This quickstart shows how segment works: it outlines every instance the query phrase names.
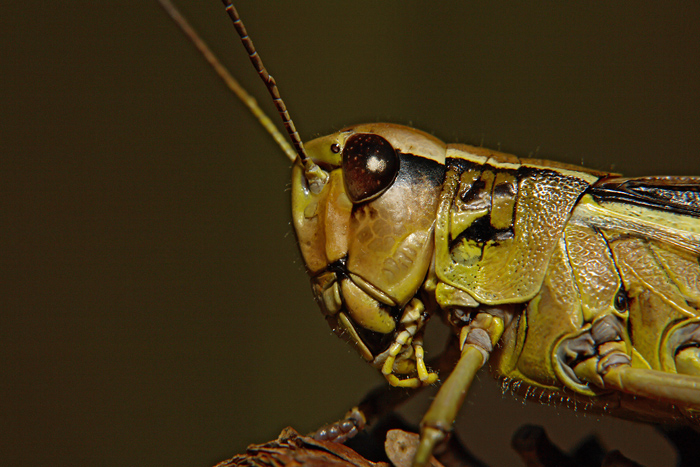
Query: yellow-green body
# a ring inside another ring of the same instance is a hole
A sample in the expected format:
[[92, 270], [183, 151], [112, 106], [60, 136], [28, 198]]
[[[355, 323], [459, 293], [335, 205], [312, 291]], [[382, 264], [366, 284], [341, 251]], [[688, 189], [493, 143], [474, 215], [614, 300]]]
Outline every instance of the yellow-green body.
[[[315, 296], [334, 331], [346, 338], [395, 386], [418, 387], [436, 383], [439, 376], [426, 365], [422, 336], [428, 321], [437, 314], [454, 331], [460, 355], [421, 423], [421, 440], [413, 465], [426, 465], [436, 444], [445, 438], [477, 372], [490, 358], [493, 373], [503, 381], [504, 388], [549, 402], [555, 400], [624, 417], [659, 422], [699, 422], [700, 395], [700, 177], [651, 177], [630, 179], [549, 161], [526, 159], [467, 145], [449, 145], [419, 130], [388, 124], [358, 125], [302, 145], [272, 77], [267, 73], [231, 1], [223, 1], [253, 64], [269, 90], [295, 148], [294, 152], [255, 103], [228, 73], [168, 0], [159, 0], [234, 93], [238, 95], [294, 162], [292, 180], [293, 223]], [[342, 441], [359, 431], [367, 416], [357, 407], [330, 437]]]
[[[491, 368], [507, 390], [548, 402], [556, 401], [637, 420], [697, 422], [696, 410], [700, 408], [700, 319], [700, 177], [630, 179], [549, 161], [526, 159], [467, 145], [448, 145], [423, 132], [397, 125], [370, 124], [355, 126], [305, 144], [309, 157], [329, 174], [329, 181], [319, 190], [311, 189], [299, 164], [293, 168], [292, 201], [294, 225], [315, 296], [334, 331], [356, 345], [361, 355], [381, 371], [392, 385], [416, 387], [434, 383], [439, 377], [425, 365], [422, 335], [429, 318], [438, 314], [458, 336], [463, 359], [445, 384], [422, 423], [422, 445], [416, 463], [423, 464], [434, 446], [447, 432], [476, 371], [491, 357]], [[379, 163], [367, 155], [368, 166], [347, 176], [349, 161], [377, 141], [396, 150], [400, 167], [392, 180], [372, 180], [366, 193], [352, 194], [358, 177]], [[346, 146], [355, 148], [352, 155], [344, 154]]]

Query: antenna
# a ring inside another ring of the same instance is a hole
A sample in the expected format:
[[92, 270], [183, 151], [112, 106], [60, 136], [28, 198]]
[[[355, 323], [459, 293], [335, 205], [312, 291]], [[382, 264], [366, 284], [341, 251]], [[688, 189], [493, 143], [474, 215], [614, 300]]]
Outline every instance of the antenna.
[[200, 52], [227, 86], [246, 106], [282, 149], [293, 163], [298, 158], [304, 168], [305, 176], [312, 192], [319, 193], [328, 179], [328, 174], [312, 161], [306, 153], [303, 144], [284, 103], [280, 95], [279, 90], [274, 79], [268, 72], [254, 46], [237, 11], [230, 0], [222, 0], [227, 12], [235, 27], [254, 67], [265, 84], [282, 119], [283, 123], [292, 142], [294, 150], [286, 141], [269, 118], [257, 104], [256, 100], [248, 94], [245, 90], [221, 63], [204, 41], [175, 7], [170, 0], [158, 0], [160, 4]]

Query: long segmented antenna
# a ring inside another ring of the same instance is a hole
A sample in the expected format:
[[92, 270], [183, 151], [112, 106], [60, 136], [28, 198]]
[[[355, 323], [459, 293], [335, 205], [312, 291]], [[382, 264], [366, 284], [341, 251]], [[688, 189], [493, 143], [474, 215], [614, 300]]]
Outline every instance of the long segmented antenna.
[[319, 192], [328, 179], [328, 174], [312, 161], [306, 153], [303, 144], [284, 103], [280, 95], [279, 90], [274, 79], [266, 70], [235, 8], [230, 0], [222, 0], [228, 14], [232, 20], [253, 65], [266, 86], [281, 117], [295, 150], [288, 144], [269, 118], [257, 104], [256, 100], [251, 96], [244, 89], [222, 64], [197, 33], [169, 0], [157, 0], [169, 15], [187, 36], [221, 78], [229, 89], [243, 102], [293, 162], [298, 158], [304, 167], [304, 173], [311, 190], [315, 192]]
[[246, 91], [221, 63], [208, 46], [169, 0], [159, 0], [160, 4], [174, 21], [187, 36], [208, 62], [230, 90], [243, 102], [271, 135], [292, 162], [296, 160], [297, 154], [281, 133], [265, 113], [258, 105], [255, 99], [246, 92]]
[[305, 177], [312, 191], [318, 193], [328, 180], [328, 174], [324, 171], [309, 158], [304, 148], [303, 144], [284, 103], [280, 95], [279, 90], [273, 77], [269, 74], [264, 65], [261, 58], [257, 52], [251, 39], [248, 35], [245, 27], [239, 16], [237, 11], [230, 0], [222, 0], [223, 4], [237, 31], [253, 65], [262, 80], [265, 84], [282, 119], [288, 134], [295, 148], [300, 161], [304, 168]]

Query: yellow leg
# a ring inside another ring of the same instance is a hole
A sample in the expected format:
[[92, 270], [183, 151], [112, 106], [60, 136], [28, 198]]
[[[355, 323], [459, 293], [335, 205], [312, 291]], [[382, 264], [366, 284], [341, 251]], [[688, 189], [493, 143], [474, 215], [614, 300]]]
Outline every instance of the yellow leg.
[[669, 373], [653, 370], [633, 368], [627, 365], [612, 366], [602, 377], [606, 387], [611, 387], [627, 393], [658, 400], [664, 400], [678, 405], [700, 409], [700, 376]]
[[442, 385], [421, 423], [421, 433], [420, 442], [413, 463], [414, 467], [422, 467], [429, 463], [434, 448], [447, 437], [451, 431], [457, 414], [475, 377], [479, 370], [486, 362], [493, 347], [500, 338], [503, 331], [503, 323], [501, 319], [485, 313], [480, 313], [470, 324], [462, 329], [460, 339], [462, 350], [460, 358], [449, 377]]
[[421, 434], [420, 443], [413, 463], [414, 467], [421, 467], [427, 465], [436, 445], [445, 439], [451, 430], [458, 411], [462, 404], [470, 386], [475, 376], [484, 362], [482, 352], [473, 345], [467, 345], [464, 349], [461, 357], [448, 379], [444, 382], [421, 423]]
[[[700, 409], [700, 376], [694, 374], [681, 374], [642, 368], [633, 368], [627, 355], [622, 341], [610, 341], [598, 345], [599, 355], [590, 358], [577, 365], [573, 370], [579, 379], [606, 389], [614, 389], [626, 393], [655, 400], [664, 401], [683, 407], [696, 410]], [[693, 367], [694, 355], [681, 352], [678, 356], [685, 365], [686, 373], [691, 373], [698, 370]]]

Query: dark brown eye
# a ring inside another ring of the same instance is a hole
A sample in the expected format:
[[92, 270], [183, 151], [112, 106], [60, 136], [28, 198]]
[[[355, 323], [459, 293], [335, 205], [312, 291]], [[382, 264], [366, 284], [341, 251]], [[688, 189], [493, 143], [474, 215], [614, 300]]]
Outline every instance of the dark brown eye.
[[371, 199], [381, 194], [394, 182], [399, 170], [399, 159], [395, 150], [387, 140], [375, 134], [366, 133], [353, 135], [347, 140], [343, 150], [343, 160], [342, 164], [346, 189], [351, 201], [357, 203]]

